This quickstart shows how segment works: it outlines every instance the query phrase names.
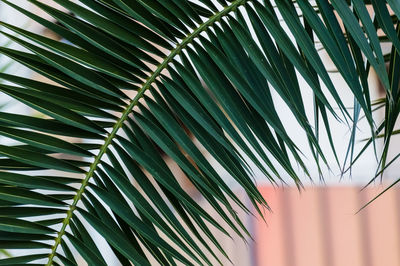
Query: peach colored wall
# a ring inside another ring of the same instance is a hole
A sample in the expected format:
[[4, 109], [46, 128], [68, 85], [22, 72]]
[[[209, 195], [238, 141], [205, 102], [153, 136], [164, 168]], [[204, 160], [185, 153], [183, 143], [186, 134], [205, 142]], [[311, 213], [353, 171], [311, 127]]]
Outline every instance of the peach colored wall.
[[275, 212], [267, 214], [268, 225], [260, 221], [255, 221], [255, 236], [256, 242], [253, 247], [256, 257], [254, 265], [267, 266], [387, 266], [400, 265], [400, 212], [398, 203], [400, 198], [400, 188], [395, 188], [389, 191], [362, 212], [355, 214], [355, 212], [369, 200], [379, 193], [379, 189], [369, 188], [360, 193], [360, 188], [354, 187], [333, 187], [319, 188], [309, 187], [300, 194], [295, 188], [276, 189], [269, 187], [259, 188]]

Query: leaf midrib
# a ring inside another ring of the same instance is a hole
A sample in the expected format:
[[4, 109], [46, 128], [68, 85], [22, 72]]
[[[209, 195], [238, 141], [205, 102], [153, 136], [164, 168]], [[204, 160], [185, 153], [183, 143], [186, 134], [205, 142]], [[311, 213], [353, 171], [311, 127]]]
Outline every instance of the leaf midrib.
[[117, 135], [119, 130], [133, 109], [144, 95], [145, 92], [150, 88], [152, 84], [173, 59], [202, 32], [226, 15], [250, 0], [236, 0], [215, 14], [197, 28], [179, 43], [148, 78], [139, 90], [135, 97], [130, 102], [128, 106], [123, 111], [121, 116], [114, 126], [111, 132], [107, 136], [104, 143], [95, 159], [81, 184], [81, 186], [74, 197], [73, 202], [70, 206], [67, 212], [67, 216], [63, 221], [62, 227], [57, 233], [54, 245], [52, 246], [48, 261], [46, 266], [52, 265], [57, 249], [61, 242], [74, 211], [77, 207], [77, 205], [85, 191], [86, 188], [97, 167], [101, 162], [102, 157], [106, 152], [109, 146]]

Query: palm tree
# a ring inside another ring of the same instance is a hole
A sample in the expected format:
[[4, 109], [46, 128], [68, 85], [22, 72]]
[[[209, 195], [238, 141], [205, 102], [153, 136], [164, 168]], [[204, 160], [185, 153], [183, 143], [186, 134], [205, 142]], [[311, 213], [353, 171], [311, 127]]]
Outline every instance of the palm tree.
[[[84, 224], [89, 223], [106, 241], [122, 264], [149, 265], [153, 260], [161, 264], [210, 264], [226, 253], [209, 228], [228, 234], [228, 228], [244, 239], [250, 234], [234, 210], [239, 208], [247, 213], [251, 212], [226, 183], [194, 142], [199, 142], [214, 160], [243, 188], [255, 211], [261, 215], [268, 204], [257, 190], [249, 163], [253, 163], [273, 185], [285, 182], [281, 174], [289, 176], [298, 187], [303, 187], [299, 175], [311, 176], [304, 162], [303, 152], [289, 135], [276, 109], [272, 92], [278, 94], [304, 132], [318, 169], [329, 163], [319, 143], [318, 135], [321, 127], [326, 131], [338, 164], [345, 159], [344, 172], [364, 153], [354, 154], [357, 125], [363, 114], [370, 128], [371, 136], [364, 146], [375, 145], [376, 138], [384, 138], [384, 150], [379, 156], [379, 168], [373, 180], [381, 175], [388, 165], [387, 156], [391, 138], [400, 109], [399, 99], [400, 3], [396, 0], [315, 0], [275, 0], [78, 0], [28, 1], [58, 21], [48, 20], [7, 0], [1, 0], [69, 42], [56, 41], [1, 21], [2, 34], [27, 49], [23, 51], [1, 47], [0, 52], [47, 78], [49, 82], [41, 82], [16, 75], [1, 73], [0, 78], [13, 85], [0, 84], [0, 91], [14, 98], [46, 116], [40, 117], [0, 112], [0, 134], [20, 142], [13, 146], [0, 144], [0, 249], [16, 249], [31, 250], [30, 255], [3, 260], [2, 264], [27, 263], [46, 258], [46, 265], [78, 265], [71, 249], [76, 250], [91, 265], [107, 265]], [[352, 113], [344, 104], [318, 52], [317, 44], [327, 52], [355, 99]], [[183, 188], [176, 175], [168, 166], [162, 152], [175, 162], [198, 192], [220, 217], [223, 224], [208, 213]], [[338, 158], [330, 127], [332, 119], [347, 123], [352, 132], [346, 158]], [[371, 98], [368, 78], [372, 66], [386, 91], [378, 106], [385, 109], [384, 121], [374, 121], [374, 102]], [[310, 108], [303, 103], [300, 79], [304, 79], [314, 94], [314, 105]], [[313, 124], [306, 114], [308, 108], [316, 110]], [[381, 47], [382, 42], [391, 44], [392, 50], [385, 54]], [[49, 2], [63, 7], [62, 11], [51, 6]], [[372, 18], [367, 7], [373, 10]]]

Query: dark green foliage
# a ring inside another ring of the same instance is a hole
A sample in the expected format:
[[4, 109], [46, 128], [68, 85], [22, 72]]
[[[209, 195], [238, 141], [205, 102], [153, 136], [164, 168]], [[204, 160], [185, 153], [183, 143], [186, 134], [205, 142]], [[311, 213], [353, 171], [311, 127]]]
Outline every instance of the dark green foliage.
[[[88, 227], [95, 230], [103, 237], [122, 264], [148, 265], [156, 261], [161, 264], [222, 264], [221, 260], [226, 254], [209, 228], [213, 228], [228, 236], [233, 233], [246, 240], [251, 236], [237, 214], [238, 208], [247, 213], [269, 207], [257, 189], [250, 163], [254, 165], [275, 185], [285, 181], [285, 174], [301, 189], [300, 175], [311, 177], [304, 161], [303, 153], [288, 133], [275, 106], [273, 91], [283, 100], [306, 137], [318, 168], [329, 164], [319, 143], [320, 117], [328, 134], [331, 148], [338, 162], [328, 117], [348, 123], [352, 131], [344, 167], [351, 166], [362, 154], [354, 155], [355, 132], [362, 112], [371, 128], [371, 137], [366, 146], [375, 143], [375, 138], [384, 137], [385, 144], [379, 165], [381, 174], [386, 167], [389, 143], [400, 109], [399, 21], [400, 7], [398, 0], [386, 0], [396, 14], [391, 16], [384, 0], [352, 0], [352, 6], [345, 0], [316, 0], [314, 6], [307, 0], [276, 0], [276, 7], [268, 0], [203, 0], [198, 4], [191, 0], [79, 0], [80, 6], [68, 0], [52, 0], [70, 12], [61, 11], [48, 5], [48, 1], [26, 0], [51, 16], [55, 20], [47, 20], [6, 0], [1, 0], [69, 42], [56, 41], [3, 22], [1, 33], [28, 50], [24, 52], [0, 46], [0, 52], [52, 81], [48, 84], [10, 74], [0, 73], [0, 79], [13, 85], [0, 85], [0, 91], [43, 114], [42, 118], [0, 112], [0, 134], [21, 143], [15, 146], [0, 145], [0, 249], [42, 249], [39, 254], [1, 260], [0, 265], [34, 262], [46, 258], [48, 264], [76, 265], [75, 250], [91, 265], [106, 265], [106, 261], [89, 232]], [[347, 110], [314, 44], [319, 40], [352, 92], [356, 103], [353, 114]], [[376, 123], [372, 115], [373, 109], [367, 81], [370, 67], [374, 68], [384, 87], [387, 96], [379, 104], [385, 108], [385, 121]], [[212, 216], [189, 195], [165, 161], [165, 155], [172, 159], [219, 217]], [[314, 95], [315, 125], [307, 118], [300, 78], [305, 80]], [[253, 206], [246, 205], [234, 192], [210, 161], [214, 161], [243, 189]], [[393, 44], [391, 54], [382, 54], [381, 40]], [[375, 20], [368, 15], [365, 3], [371, 4], [375, 12]], [[66, 136], [80, 139], [80, 143], [65, 141]], [[208, 154], [202, 152], [192, 137], [197, 139]], [[383, 29], [386, 37], [377, 36], [378, 29]], [[344, 22], [344, 33], [339, 25], [338, 16]], [[388, 74], [385, 65], [388, 60], [390, 65]]]

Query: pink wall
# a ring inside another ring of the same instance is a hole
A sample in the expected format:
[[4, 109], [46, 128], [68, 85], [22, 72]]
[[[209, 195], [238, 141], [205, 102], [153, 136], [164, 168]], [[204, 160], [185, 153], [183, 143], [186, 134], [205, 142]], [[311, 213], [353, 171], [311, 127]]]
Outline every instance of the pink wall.
[[266, 214], [267, 225], [262, 220], [254, 221], [254, 228], [255, 241], [253, 248], [256, 259], [252, 264], [266, 266], [384, 266], [400, 265], [400, 212], [398, 203], [400, 198], [400, 189], [396, 188], [389, 191], [359, 214], [354, 214], [361, 206], [376, 195], [381, 190], [369, 188], [362, 192], [356, 187], [333, 187], [319, 188], [309, 187], [300, 194], [295, 188], [276, 189], [269, 187], [259, 188], [274, 212]]

